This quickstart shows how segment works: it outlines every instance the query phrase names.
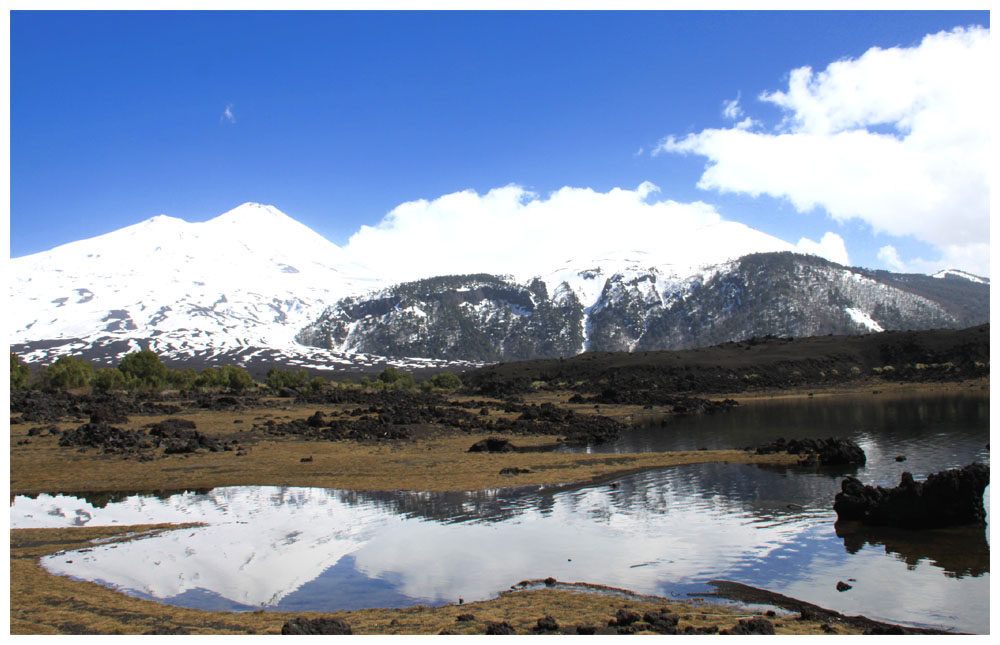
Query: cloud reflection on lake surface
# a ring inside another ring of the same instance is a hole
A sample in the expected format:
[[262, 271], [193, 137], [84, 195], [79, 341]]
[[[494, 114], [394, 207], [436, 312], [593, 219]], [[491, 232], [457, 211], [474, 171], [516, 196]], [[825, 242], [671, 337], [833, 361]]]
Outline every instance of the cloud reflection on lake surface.
[[[983, 633], [988, 632], [989, 567], [982, 529], [942, 534], [935, 554], [899, 538], [838, 536], [829, 504], [838, 479], [820, 473], [725, 464], [675, 467], [626, 477], [609, 484], [568, 490], [482, 491], [471, 493], [369, 493], [328, 489], [250, 486], [155, 497], [134, 496], [96, 506], [81, 497], [63, 496], [17, 497], [11, 507], [11, 527], [204, 522], [205, 526], [43, 558], [43, 565], [52, 573], [101, 582], [132, 594], [174, 604], [214, 609], [327, 610], [469, 601], [489, 598], [522, 580], [552, 577], [565, 582], [590, 582], [666, 596], [702, 591], [709, 580], [727, 579], [759, 586], [850, 614]], [[941, 550], [985, 553], [985, 562], [949, 566]], [[850, 592], [836, 592], [836, 582], [854, 578]]]

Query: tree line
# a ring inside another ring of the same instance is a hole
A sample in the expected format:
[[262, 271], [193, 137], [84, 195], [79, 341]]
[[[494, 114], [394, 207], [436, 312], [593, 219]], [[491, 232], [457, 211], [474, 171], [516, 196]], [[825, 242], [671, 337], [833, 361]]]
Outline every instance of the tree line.
[[[413, 375], [389, 366], [373, 379], [363, 375], [357, 383], [349, 381], [334, 382], [318, 376], [311, 377], [306, 370], [288, 370], [272, 366], [263, 382], [256, 382], [244, 368], [230, 365], [206, 368], [198, 372], [192, 368], [174, 369], [167, 367], [156, 353], [150, 350], [143, 350], [125, 355], [117, 366], [96, 368], [87, 360], [69, 355], [64, 356], [33, 374], [27, 365], [14, 352], [10, 353], [10, 391], [34, 387], [52, 390], [64, 390], [89, 389], [97, 392], [130, 391], [193, 390], [243, 392], [266, 388], [275, 392], [286, 390], [320, 392], [329, 387], [357, 387], [374, 390], [415, 390], [418, 385]], [[451, 391], [460, 388], [463, 382], [453, 373], [441, 372], [418, 386], [423, 391]]]

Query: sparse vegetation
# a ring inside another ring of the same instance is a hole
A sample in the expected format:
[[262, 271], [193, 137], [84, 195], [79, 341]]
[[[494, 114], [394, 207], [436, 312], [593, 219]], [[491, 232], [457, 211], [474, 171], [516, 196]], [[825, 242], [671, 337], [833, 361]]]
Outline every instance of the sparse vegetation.
[[122, 359], [118, 368], [125, 377], [130, 389], [140, 388], [159, 389], [166, 384], [168, 369], [157, 354], [150, 350], [144, 350], [128, 354]]
[[443, 372], [433, 376], [430, 381], [431, 384], [434, 388], [446, 391], [451, 391], [456, 390], [462, 386], [462, 382], [460, 378], [454, 374], [449, 372]]
[[273, 367], [268, 371], [265, 384], [273, 390], [279, 390], [283, 388], [300, 389], [305, 387], [309, 382], [309, 373], [305, 370], [300, 370], [294, 371]]
[[126, 390], [126, 379], [123, 373], [117, 368], [99, 368], [96, 372], [95, 377], [92, 382], [93, 389], [100, 392], [108, 392], [122, 390]]
[[26, 387], [29, 373], [29, 368], [14, 352], [10, 352], [10, 387], [12, 391]]
[[71, 356], [63, 356], [54, 363], [46, 368], [43, 373], [43, 382], [49, 387], [59, 389], [65, 389], [83, 387], [89, 385], [94, 375], [94, 369], [91, 363], [85, 360]]

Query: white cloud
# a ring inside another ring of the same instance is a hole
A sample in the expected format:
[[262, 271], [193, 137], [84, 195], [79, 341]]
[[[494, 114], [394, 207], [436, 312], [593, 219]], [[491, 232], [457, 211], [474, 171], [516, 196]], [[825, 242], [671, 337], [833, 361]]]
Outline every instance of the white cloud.
[[235, 124], [236, 120], [232, 104], [227, 104], [224, 111], [220, 117], [220, 121], [226, 121], [230, 123]]
[[[933, 245], [942, 256], [930, 262], [935, 266], [961, 261], [961, 268], [980, 274], [989, 274], [989, 188], [990, 132], [996, 103], [991, 99], [993, 70], [988, 29], [970, 28], [929, 35], [913, 48], [871, 49], [857, 59], [837, 61], [818, 73], [807, 67], [792, 70], [787, 91], [765, 92], [759, 98], [784, 110], [784, 118], [774, 132], [751, 132], [749, 127], [710, 129], [681, 138], [666, 137], [653, 152], [703, 155], [710, 161], [698, 184], [699, 188], [785, 198], [803, 213], [820, 206], [839, 223], [859, 218], [875, 231], [914, 238]], [[735, 103], [726, 112], [739, 116]]]
[[410, 201], [397, 206], [376, 226], [364, 226], [352, 236], [344, 249], [350, 259], [384, 270], [390, 280], [438, 275], [481, 272], [512, 274], [521, 281], [541, 271], [553, 270], [567, 260], [591, 261], [613, 253], [643, 251], [651, 263], [694, 266], [727, 260], [749, 252], [795, 250], [793, 245], [738, 223], [726, 221], [710, 206], [702, 202], [686, 203], [653, 199], [659, 188], [648, 181], [633, 190], [617, 188], [603, 193], [587, 188], [566, 187], [542, 197], [514, 185], [494, 189], [482, 195], [470, 190], [445, 195], [433, 200]]
[[796, 246], [796, 250], [803, 253], [816, 255], [837, 263], [847, 266], [850, 265], [848, 253], [844, 241], [840, 235], [832, 232], [826, 232], [818, 243], [814, 241], [804, 237], [799, 240]]

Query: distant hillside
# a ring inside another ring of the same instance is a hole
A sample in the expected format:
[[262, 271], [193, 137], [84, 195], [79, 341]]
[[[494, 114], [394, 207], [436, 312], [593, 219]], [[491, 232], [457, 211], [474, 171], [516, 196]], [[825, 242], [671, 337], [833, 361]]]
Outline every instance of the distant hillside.
[[566, 359], [550, 359], [502, 363], [468, 371], [461, 376], [469, 390], [484, 395], [508, 395], [549, 388], [604, 395], [606, 402], [625, 402], [634, 393], [640, 393], [639, 400], [646, 401], [654, 394], [739, 392], [757, 388], [772, 388], [807, 385], [822, 386], [869, 378], [891, 381], [933, 381], [988, 377], [990, 350], [989, 324], [960, 330], [894, 331], [851, 336], [821, 336], [798, 339], [774, 337], [753, 338], [704, 348], [673, 351], [611, 352], [590, 352]]
[[608, 273], [600, 267], [580, 272], [575, 282], [537, 279], [522, 285], [507, 277], [488, 275], [448, 276], [401, 284], [369, 295], [342, 299], [297, 335], [298, 342], [334, 351], [486, 362], [572, 356], [585, 351], [643, 351], [692, 348], [766, 335], [801, 337], [889, 330], [960, 328], [989, 322], [989, 283], [951, 276], [946, 279], [844, 267], [817, 257], [784, 252], [752, 254], [728, 263], [705, 268], [684, 280], [652, 268], [634, 266]]

